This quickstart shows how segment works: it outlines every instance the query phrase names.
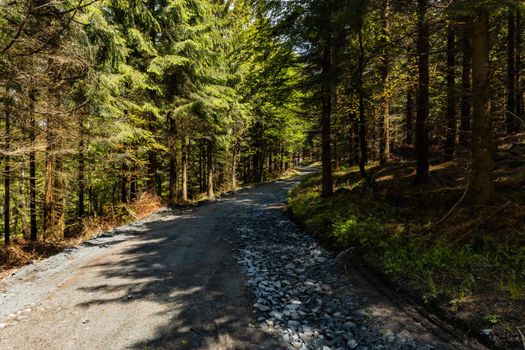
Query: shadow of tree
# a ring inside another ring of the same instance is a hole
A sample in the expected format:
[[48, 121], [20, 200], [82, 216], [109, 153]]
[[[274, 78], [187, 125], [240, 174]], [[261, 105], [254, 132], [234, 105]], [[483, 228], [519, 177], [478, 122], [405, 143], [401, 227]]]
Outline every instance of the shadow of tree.
[[143, 309], [152, 308], [156, 310], [152, 316], [159, 316], [166, 321], [155, 325], [154, 333], [131, 345], [128, 349], [254, 349], [280, 349], [280, 343], [272, 336], [252, 326], [252, 301], [246, 291], [242, 277], [233, 258], [231, 246], [222, 237], [234, 224], [230, 218], [238, 206], [248, 206], [251, 202], [245, 191], [234, 197], [242, 200], [234, 206], [222, 202], [235, 202], [229, 199], [198, 208], [173, 220], [147, 224], [145, 232], [139, 234], [118, 253], [118, 259], [104, 259], [84, 268], [96, 272], [100, 278], [93, 279], [98, 283], [80, 286], [78, 290], [91, 296], [77, 305], [87, 310], [96, 305], [108, 305], [121, 304], [125, 307], [137, 308], [137, 316], [147, 314]]

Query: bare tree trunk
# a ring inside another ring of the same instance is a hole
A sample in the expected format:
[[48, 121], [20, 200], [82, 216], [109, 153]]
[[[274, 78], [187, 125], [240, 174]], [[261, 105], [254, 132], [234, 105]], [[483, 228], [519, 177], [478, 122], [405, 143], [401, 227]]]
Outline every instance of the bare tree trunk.
[[[147, 179], [147, 190], [155, 195], [157, 192], [157, 155], [155, 149], [150, 149], [148, 152], [148, 156]], [[150, 132], [155, 133], [155, 129], [153, 124], [156, 117], [152, 114], [150, 118], [148, 127]]]
[[389, 82], [390, 61], [389, 52], [390, 48], [388, 46], [390, 32], [389, 28], [390, 24], [389, 18], [390, 14], [390, 0], [384, 0], [382, 12], [382, 31], [381, 35], [382, 35], [381, 43], [383, 48], [381, 55], [381, 76], [383, 92], [382, 100], [381, 102], [383, 111], [380, 120], [380, 135], [379, 154], [380, 164], [383, 165], [387, 162], [390, 157], [390, 129], [389, 125], [390, 113]]
[[456, 53], [455, 46], [455, 31], [452, 23], [448, 25], [447, 42], [447, 121], [446, 140], [444, 150], [445, 159], [449, 160], [454, 157], [457, 132], [456, 103], [455, 60]]
[[350, 167], [354, 165], [359, 165], [359, 148], [360, 148], [359, 144], [360, 140], [359, 135], [359, 120], [356, 114], [352, 111], [350, 119], [351, 126], [350, 145], [351, 150], [349, 160], [349, 165]]
[[207, 190], [207, 195], [209, 199], [211, 199], [215, 198], [214, 192], [213, 179], [214, 181], [213, 164], [213, 154], [214, 152], [213, 141], [208, 141], [208, 148], [207, 163], [208, 161], [207, 168], [207, 183], [208, 181]]
[[29, 180], [30, 200], [29, 206], [30, 208], [30, 237], [31, 241], [37, 241], [37, 224], [36, 201], [36, 152], [35, 148], [36, 134], [35, 106], [36, 92], [34, 90], [30, 92], [30, 142], [29, 167], [30, 176]]
[[177, 131], [175, 119], [172, 117], [172, 113], [168, 113], [168, 121], [169, 133], [168, 137], [169, 151], [169, 182], [168, 201], [168, 205], [172, 206], [176, 204], [177, 200], [177, 194], [178, 190], [177, 181], [177, 160], [176, 137]]
[[414, 110], [414, 103], [413, 90], [410, 85], [407, 90], [406, 112], [405, 131], [405, 143], [409, 145], [413, 145], [413, 132]]
[[473, 23], [472, 38], [473, 57], [472, 64], [473, 86], [473, 111], [472, 134], [472, 141], [471, 145], [473, 157], [472, 165], [473, 171], [473, 189], [477, 195], [477, 200], [478, 204], [489, 204], [493, 199], [494, 192], [493, 181], [492, 138], [492, 131], [490, 119], [491, 104], [490, 106], [489, 61], [489, 10], [483, 7], [478, 9], [476, 18]]
[[157, 189], [157, 161], [156, 152], [155, 150], [151, 150], [149, 151], [148, 152], [148, 174], [147, 187], [148, 191], [152, 193], [156, 193]]
[[360, 151], [359, 162], [359, 167], [361, 176], [369, 182], [370, 179], [366, 171], [366, 165], [368, 161], [367, 154], [366, 126], [365, 123], [365, 111], [364, 88], [363, 76], [364, 70], [364, 57], [363, 36], [362, 29], [361, 27], [358, 33], [359, 47], [359, 60], [358, 64], [359, 68], [358, 77], [359, 108], [359, 146]]
[[429, 151], [429, 129], [428, 125], [429, 111], [429, 51], [430, 47], [428, 13], [428, 0], [418, 0], [418, 29], [417, 48], [419, 60], [418, 65], [418, 95], [416, 125], [416, 158], [417, 162], [416, 169], [416, 176], [415, 180], [416, 184], [423, 184], [428, 182], [429, 174], [429, 165], [428, 161]]
[[128, 167], [125, 163], [123, 164], [122, 164], [121, 185], [121, 197], [120, 199], [122, 203], [128, 203], [128, 180], [129, 176], [128, 171], [129, 171]]
[[522, 16], [520, 11], [517, 11], [516, 18], [516, 49], [515, 70], [516, 76], [515, 80], [516, 84], [516, 129], [519, 130], [520, 123], [525, 123], [524, 120], [525, 116], [522, 77], [522, 29]]
[[516, 52], [515, 48], [516, 44], [516, 34], [514, 10], [511, 6], [508, 9], [508, 25], [507, 48], [507, 94], [506, 117], [506, 126], [508, 134], [516, 130], [516, 112], [517, 114], [516, 101], [517, 94], [516, 87]]
[[187, 144], [186, 138], [184, 135], [181, 141], [182, 143], [181, 149], [182, 157], [181, 155], [182, 171], [181, 177], [182, 179], [182, 190], [181, 188], [182, 194], [181, 192], [183, 202], [187, 202], [188, 200], [188, 180], [187, 173], [188, 169]]
[[79, 219], [83, 218], [85, 211], [84, 207], [85, 187], [85, 159], [84, 155], [85, 149], [85, 139], [83, 114], [79, 112], [78, 117], [79, 136], [78, 153], [78, 200], [77, 215]]
[[5, 170], [4, 187], [4, 242], [5, 246], [10, 245], [10, 239], [11, 241], [10, 232], [10, 189], [11, 171], [10, 167], [11, 135], [10, 123], [11, 123], [10, 101], [5, 103], [6, 108], [4, 113], [5, 117], [5, 145], [4, 164]]
[[328, 40], [325, 44], [323, 55], [322, 70], [323, 79], [322, 84], [322, 105], [321, 118], [322, 158], [322, 191], [321, 193], [323, 197], [329, 197], [333, 195], [332, 167], [331, 162], [331, 124], [332, 102], [332, 86], [330, 81], [329, 81], [332, 63], [331, 40]]
[[57, 151], [58, 137], [54, 131], [55, 126], [53, 122], [52, 117], [48, 117], [46, 124], [46, 149], [45, 172], [45, 187], [43, 211], [43, 240], [50, 238], [57, 238], [61, 236], [62, 232], [61, 218], [63, 217], [59, 207], [60, 203], [61, 182], [59, 178], [61, 177], [60, 170], [61, 165]]
[[234, 144], [232, 152], [232, 179], [231, 177], [232, 185], [232, 189], [236, 189], [237, 187], [237, 144]]
[[460, 121], [459, 144], [463, 146], [467, 146], [470, 140], [471, 120], [471, 66], [472, 58], [471, 37], [472, 27], [471, 18], [464, 18], [465, 24], [462, 33], [462, 72], [461, 95], [461, 112]]

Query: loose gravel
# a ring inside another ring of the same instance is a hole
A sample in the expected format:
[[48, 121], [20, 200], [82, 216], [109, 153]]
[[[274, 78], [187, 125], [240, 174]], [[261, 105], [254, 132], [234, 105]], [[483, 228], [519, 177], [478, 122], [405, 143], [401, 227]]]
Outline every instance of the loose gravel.
[[320, 247], [314, 239], [305, 234], [288, 218], [283, 208], [275, 204], [284, 199], [278, 195], [270, 200], [251, 206], [250, 220], [244, 220], [244, 225], [235, 229], [226, 239], [238, 245], [237, 260], [248, 279], [247, 283], [256, 300], [253, 307], [261, 327], [278, 333], [290, 349], [305, 350], [309, 349], [330, 350], [355, 349], [361, 350], [374, 349], [416, 349], [423, 350], [448, 348], [435, 342], [421, 344], [403, 330], [397, 332], [377, 326], [377, 319], [369, 317], [366, 307], [368, 299], [348, 293], [349, 281], [338, 269], [331, 254]]

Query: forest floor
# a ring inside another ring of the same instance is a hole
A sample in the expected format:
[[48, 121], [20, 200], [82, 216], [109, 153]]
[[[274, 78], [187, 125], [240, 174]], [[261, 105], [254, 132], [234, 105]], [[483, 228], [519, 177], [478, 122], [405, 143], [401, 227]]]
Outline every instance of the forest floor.
[[22, 267], [0, 282], [0, 349], [324, 349], [483, 349], [468, 339], [460, 339], [422, 318], [407, 312], [360, 276], [357, 270], [349, 274], [343, 272], [332, 255], [298, 228], [288, 216], [285, 202], [289, 189], [298, 183], [298, 179], [287, 179], [250, 188], [201, 206], [179, 209], [161, 209], [143, 221], [121, 227], [47, 259]]
[[467, 161], [463, 159], [445, 162], [435, 158], [431, 166], [431, 181], [427, 186], [414, 187], [415, 163], [398, 158], [384, 166], [372, 165], [368, 170], [376, 181], [371, 187], [362, 180], [356, 167], [335, 172], [335, 196], [330, 199], [320, 198], [321, 174], [309, 176], [290, 195], [290, 206], [294, 216], [306, 230], [322, 241], [326, 247], [336, 252], [342, 251], [349, 264], [364, 260], [366, 268], [380, 274], [382, 280], [398, 291], [397, 295], [416, 300], [429, 310], [499, 347], [507, 349], [524, 349], [525, 343], [525, 229], [525, 145], [512, 146], [502, 143], [496, 154], [495, 182], [497, 199], [492, 206], [471, 205], [470, 196], [465, 190], [470, 180]]

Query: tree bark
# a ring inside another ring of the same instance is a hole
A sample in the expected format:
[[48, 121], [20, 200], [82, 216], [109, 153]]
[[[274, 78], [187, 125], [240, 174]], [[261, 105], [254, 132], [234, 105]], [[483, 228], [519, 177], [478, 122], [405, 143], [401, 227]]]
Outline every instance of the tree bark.
[[388, 46], [390, 33], [389, 29], [390, 23], [389, 19], [390, 13], [390, 0], [384, 0], [381, 19], [382, 24], [381, 43], [382, 47], [381, 60], [381, 75], [383, 94], [381, 103], [382, 107], [382, 116], [380, 119], [380, 135], [379, 154], [380, 164], [383, 165], [387, 162], [390, 157], [390, 129], [389, 124], [390, 114], [389, 81], [390, 61], [389, 52], [390, 48]]
[[215, 199], [213, 181], [214, 180], [213, 163], [213, 154], [214, 152], [213, 141], [208, 141], [207, 167], [207, 195], [209, 199]]
[[413, 90], [410, 85], [407, 90], [406, 110], [405, 137], [405, 143], [409, 145], [413, 145], [413, 132], [414, 110], [414, 103]]
[[448, 31], [447, 36], [447, 119], [446, 140], [444, 150], [445, 160], [451, 160], [454, 156], [457, 133], [456, 102], [456, 95], [455, 58], [456, 54], [455, 45], [455, 33], [454, 24], [450, 23], [447, 30]]
[[430, 47], [428, 13], [428, 0], [418, 0], [418, 7], [417, 11], [418, 23], [417, 51], [419, 60], [418, 65], [418, 94], [417, 105], [416, 128], [416, 158], [417, 162], [416, 169], [416, 176], [415, 180], [416, 184], [424, 184], [428, 182], [429, 174], [429, 165], [428, 161], [429, 151], [429, 129], [428, 125], [429, 111], [429, 51]]
[[368, 161], [367, 152], [365, 109], [364, 90], [363, 74], [364, 72], [364, 59], [363, 32], [361, 27], [358, 33], [359, 48], [358, 77], [359, 110], [359, 147], [360, 151], [359, 160], [359, 167], [361, 176], [368, 181], [370, 180], [368, 175], [366, 171], [366, 165]]
[[5, 116], [5, 139], [4, 170], [5, 174], [4, 183], [4, 242], [5, 246], [11, 245], [10, 244], [11, 237], [10, 232], [10, 185], [11, 175], [10, 162], [11, 140], [11, 129], [10, 124], [11, 122], [10, 101], [6, 101], [5, 106], [6, 106], [4, 114]]
[[491, 110], [489, 88], [490, 90], [489, 77], [489, 10], [483, 7], [477, 10], [477, 16], [473, 23], [472, 38], [472, 48], [473, 102], [472, 139], [471, 145], [473, 158], [472, 162], [473, 178], [473, 189], [477, 196], [477, 203], [483, 205], [492, 202], [494, 193], [493, 180], [492, 139], [492, 132], [490, 120], [490, 112]]
[[60, 137], [56, 131], [52, 116], [47, 118], [46, 127], [46, 149], [45, 172], [45, 187], [43, 213], [43, 240], [50, 238], [54, 239], [61, 238], [64, 230], [63, 189], [63, 184], [62, 163], [58, 153]]
[[169, 180], [168, 201], [168, 205], [172, 206], [176, 204], [177, 200], [177, 194], [178, 190], [177, 181], [177, 159], [176, 138], [177, 130], [175, 120], [172, 115], [172, 113], [168, 113], [168, 121], [169, 133], [168, 137], [169, 151]]
[[78, 117], [79, 136], [78, 153], [78, 200], [77, 215], [79, 219], [83, 218], [85, 211], [84, 207], [85, 187], [85, 159], [84, 155], [85, 149], [85, 139], [83, 114], [79, 112]]
[[472, 96], [471, 85], [471, 71], [472, 53], [471, 42], [472, 22], [472, 18], [464, 18], [464, 27], [462, 33], [462, 72], [461, 95], [461, 110], [460, 121], [459, 144], [463, 146], [467, 146], [470, 140], [471, 120], [471, 100]]
[[151, 150], [149, 151], [148, 152], [148, 165], [147, 169], [148, 173], [147, 187], [148, 191], [152, 193], [156, 193], [157, 189], [157, 161], [156, 152], [155, 150]]
[[121, 195], [120, 197], [121, 203], [128, 203], [128, 181], [129, 177], [128, 170], [129, 172], [128, 166], [124, 163], [123, 162], [121, 172], [122, 170], [121, 179]]
[[30, 92], [30, 132], [30, 142], [29, 165], [29, 170], [30, 176], [29, 181], [30, 201], [29, 205], [30, 209], [30, 241], [37, 241], [37, 224], [36, 201], [36, 152], [35, 148], [36, 134], [35, 105], [36, 93], [34, 90]]
[[231, 177], [232, 185], [232, 189], [234, 189], [234, 191], [237, 187], [237, 144], [234, 144], [232, 151], [232, 173]]
[[[157, 155], [155, 149], [150, 149], [148, 152], [147, 180], [147, 190], [155, 195], [157, 192]], [[153, 134], [155, 133], [154, 122], [156, 116], [152, 115], [150, 117], [148, 128], [149, 126], [149, 131]]]
[[133, 165], [132, 170], [130, 176], [130, 197], [129, 195], [130, 201], [134, 201], [137, 197], [137, 180], [138, 182], [137, 175], [137, 167]]
[[522, 16], [520, 11], [517, 11], [516, 16], [516, 47], [515, 70], [516, 76], [515, 80], [516, 84], [516, 130], [520, 130], [520, 123], [524, 123], [525, 117], [525, 107], [523, 94], [522, 71]]
[[508, 24], [507, 47], [507, 93], [506, 116], [506, 126], [508, 134], [516, 130], [516, 112], [517, 114], [516, 101], [517, 94], [516, 87], [516, 48], [515, 50], [516, 43], [515, 12], [513, 8], [509, 6], [508, 13]]
[[359, 165], [359, 120], [356, 114], [352, 111], [350, 118], [350, 124], [351, 126], [350, 131], [351, 133], [349, 141], [350, 141], [350, 150], [351, 150], [349, 158], [349, 165], [350, 167], [354, 165]]
[[325, 44], [323, 51], [322, 71], [323, 78], [322, 85], [322, 109], [321, 113], [322, 143], [322, 188], [321, 195], [324, 197], [329, 197], [333, 195], [333, 190], [331, 156], [331, 124], [332, 102], [332, 87], [330, 79], [331, 66], [332, 64], [331, 40], [328, 40]]
[[188, 179], [187, 174], [188, 168], [187, 145], [186, 137], [184, 135], [181, 141], [181, 162], [182, 167], [181, 178], [182, 182], [181, 189], [181, 194], [182, 202], [184, 203], [188, 201]]

